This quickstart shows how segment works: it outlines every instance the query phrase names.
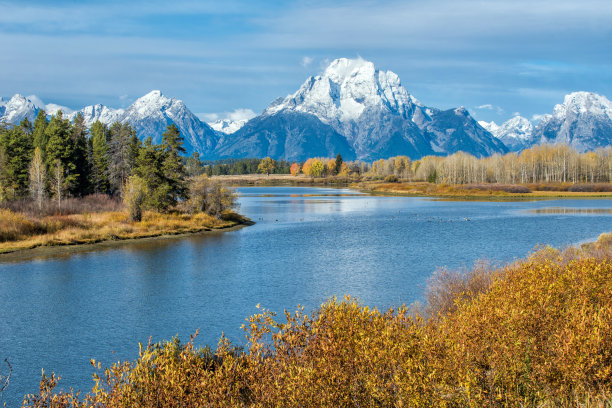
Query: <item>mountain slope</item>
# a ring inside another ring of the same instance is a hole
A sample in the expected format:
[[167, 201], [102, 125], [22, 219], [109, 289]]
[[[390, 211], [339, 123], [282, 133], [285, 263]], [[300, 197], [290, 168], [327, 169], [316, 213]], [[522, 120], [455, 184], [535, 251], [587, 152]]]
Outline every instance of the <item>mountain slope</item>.
[[332, 127], [323, 123], [313, 115], [289, 111], [281, 111], [275, 114], [259, 116], [247, 122], [243, 127], [233, 134], [222, 136], [218, 146], [214, 153], [215, 157], [224, 158], [264, 157], [268, 156], [278, 159], [293, 160], [298, 161], [317, 156], [328, 157], [340, 153], [346, 160], [354, 160], [356, 157], [352, 149], [344, 137], [336, 132]]
[[507, 152], [508, 150], [504, 143], [494, 137], [471, 117], [465, 108], [461, 107], [460, 108], [441, 111], [434, 111], [431, 115], [431, 121], [425, 123], [424, 127], [428, 133], [434, 136], [433, 144], [435, 152], [442, 152], [446, 154], [452, 154], [461, 151], [469, 153], [477, 157], [485, 157], [498, 153], [502, 154]]

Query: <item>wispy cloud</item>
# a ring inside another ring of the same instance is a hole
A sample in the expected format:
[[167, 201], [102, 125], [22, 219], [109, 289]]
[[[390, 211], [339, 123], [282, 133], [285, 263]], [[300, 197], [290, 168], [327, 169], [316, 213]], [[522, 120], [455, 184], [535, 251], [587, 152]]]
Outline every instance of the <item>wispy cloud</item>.
[[488, 110], [495, 111], [499, 114], [500, 114], [504, 113], [504, 109], [498, 106], [495, 106], [491, 104], [484, 104], [482, 105], [476, 106], [475, 109], [482, 110]]
[[311, 65], [314, 60], [314, 58], [308, 56], [304, 56], [302, 59], [301, 64], [303, 67], [307, 67]]
[[201, 113], [197, 114], [198, 117], [206, 122], [214, 122], [220, 120], [228, 120], [235, 121], [248, 120], [258, 115], [253, 110], [246, 108], [239, 108], [231, 112], [209, 113]]

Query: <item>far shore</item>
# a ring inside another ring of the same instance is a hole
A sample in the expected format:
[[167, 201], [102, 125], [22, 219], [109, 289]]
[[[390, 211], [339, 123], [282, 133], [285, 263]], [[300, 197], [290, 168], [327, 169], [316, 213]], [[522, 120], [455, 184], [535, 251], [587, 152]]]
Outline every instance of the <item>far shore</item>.
[[458, 200], [484, 200], [488, 201], [545, 199], [564, 198], [612, 198], [612, 191], [599, 192], [595, 191], [572, 191], [554, 190], [559, 186], [555, 184], [537, 183], [538, 188], [548, 187], [544, 190], [529, 188], [530, 192], [513, 192], [513, 187], [531, 187], [527, 185], [518, 184], [514, 185], [482, 184], [477, 186], [436, 184], [432, 183], [404, 181], [394, 182], [386, 182], [382, 180], [361, 180], [349, 177], [309, 177], [302, 174], [295, 176], [288, 174], [250, 174], [246, 175], [230, 175], [212, 176], [212, 178], [236, 187], [263, 186], [308, 186], [331, 187], [347, 187], [374, 195], [429, 197]]

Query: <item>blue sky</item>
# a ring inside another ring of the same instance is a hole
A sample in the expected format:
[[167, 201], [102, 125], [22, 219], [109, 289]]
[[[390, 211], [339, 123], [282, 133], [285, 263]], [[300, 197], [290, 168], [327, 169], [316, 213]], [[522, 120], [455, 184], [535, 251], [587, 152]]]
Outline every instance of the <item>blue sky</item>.
[[477, 119], [503, 121], [518, 112], [527, 117], [549, 112], [569, 92], [583, 90], [596, 92], [612, 98], [612, 3], [608, 0], [498, 0], [308, 1], [225, 1], [213, 2], [183, 0], [163, 1], [0, 1], [0, 96], [37, 94], [42, 100], [76, 108], [96, 103], [122, 108], [151, 90], [160, 88], [165, 95], [181, 98], [194, 113], [222, 117], [235, 110], [260, 112], [274, 99], [294, 92], [308, 76], [318, 74], [329, 60], [340, 57], [361, 57], [373, 61], [378, 68], [397, 72], [407, 90], [426, 105], [444, 108], [466, 106]]

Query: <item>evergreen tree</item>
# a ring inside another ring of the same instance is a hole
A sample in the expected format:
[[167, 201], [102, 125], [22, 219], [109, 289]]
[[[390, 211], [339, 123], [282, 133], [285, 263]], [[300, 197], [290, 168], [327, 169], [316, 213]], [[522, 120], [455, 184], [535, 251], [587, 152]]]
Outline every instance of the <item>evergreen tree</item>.
[[26, 118], [19, 126], [15, 126], [9, 130], [3, 131], [0, 137], [0, 144], [5, 155], [2, 182], [3, 182], [2, 189], [7, 198], [14, 199], [27, 195], [28, 189], [28, 171], [33, 152], [31, 135], [25, 132], [24, 129], [32, 128]]
[[135, 132], [129, 124], [121, 124], [116, 122], [111, 125], [109, 132], [110, 133], [109, 150], [109, 176], [110, 188], [112, 193], [120, 193], [128, 177], [132, 175], [134, 166], [135, 157], [134, 146]]
[[167, 197], [169, 193], [169, 186], [163, 173], [163, 158], [164, 154], [159, 145], [153, 145], [150, 136], [145, 141], [143, 145], [139, 150], [139, 154], [136, 160], [136, 165], [134, 169], [134, 174], [140, 178], [144, 182], [148, 195], [145, 200], [145, 206], [162, 212], [168, 208], [168, 204]]
[[108, 176], [109, 166], [109, 147], [107, 143], [107, 135], [108, 131], [106, 126], [97, 120], [90, 128], [91, 138], [90, 137], [91, 148], [91, 181], [93, 186], [93, 190], [97, 193], [109, 193], [109, 180]]
[[340, 153], [338, 153], [336, 157], [335, 163], [335, 167], [334, 172], [336, 174], [340, 173], [342, 171], [342, 167], [343, 159]]
[[33, 131], [33, 147], [40, 147], [44, 160], [46, 152], [46, 147], [48, 140], [46, 130], [48, 123], [46, 116], [46, 112], [43, 109], [39, 110], [36, 118], [34, 122]]
[[70, 189], [71, 195], [82, 196], [91, 193], [90, 175], [91, 173], [90, 163], [88, 160], [87, 128], [85, 124], [83, 115], [79, 112], [75, 118], [72, 127], [71, 137], [74, 148], [71, 160], [75, 168], [75, 181]]
[[19, 127], [20, 126], [24, 133], [31, 137], [33, 132], [33, 126], [32, 124], [26, 116], [20, 123]]
[[183, 200], [187, 198], [188, 193], [188, 189], [186, 181], [186, 172], [180, 155], [185, 153], [183, 146], [183, 139], [176, 125], [172, 124], [167, 127], [167, 131], [162, 134], [162, 142], [161, 146], [162, 156], [162, 169], [167, 187], [168, 191], [168, 195], [165, 200], [168, 207], [176, 204], [178, 200]]
[[[193, 177], [201, 175], [204, 171], [204, 168], [198, 152], [194, 152], [186, 161], [185, 170], [188, 177]], [[242, 172], [237, 174], [243, 174]]]
[[71, 126], [68, 120], [63, 119], [62, 112], [58, 111], [57, 115], [53, 115], [44, 133], [48, 139], [46, 151], [46, 156], [45, 160], [49, 169], [55, 174], [57, 167], [57, 162], [59, 162], [63, 175], [62, 179], [63, 189], [67, 189], [76, 182], [77, 176], [76, 166], [73, 160], [74, 148], [74, 144], [71, 135]]

